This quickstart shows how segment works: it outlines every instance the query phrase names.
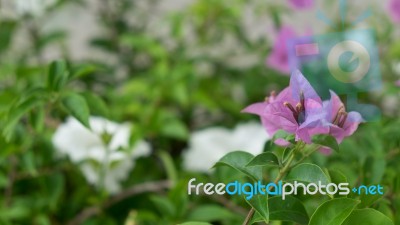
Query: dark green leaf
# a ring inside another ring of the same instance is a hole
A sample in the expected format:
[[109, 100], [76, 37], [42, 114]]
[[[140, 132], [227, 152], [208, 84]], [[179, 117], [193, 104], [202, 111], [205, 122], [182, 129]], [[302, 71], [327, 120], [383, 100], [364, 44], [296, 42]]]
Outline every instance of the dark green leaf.
[[252, 197], [252, 198], [248, 200], [246, 199], [250, 206], [254, 208], [256, 212], [260, 215], [262, 219], [265, 223], [269, 223], [269, 218], [268, 199], [268, 195], [257, 194]]
[[70, 93], [63, 97], [62, 102], [63, 104], [70, 114], [83, 124], [86, 127], [90, 129], [89, 119], [90, 113], [86, 100], [81, 96], [77, 94], [73, 93]]
[[0, 28], [1, 26], [0, 33], [0, 52], [7, 50], [10, 45], [10, 43], [12, 39], [13, 34], [17, 24], [16, 23], [16, 22], [9, 20], [5, 20], [1, 19], [4, 20], [0, 22]]
[[305, 183], [316, 183], [321, 182], [321, 184], [326, 185], [331, 182], [330, 181], [330, 180], [320, 167], [314, 164], [307, 163], [303, 163], [298, 165], [293, 168], [292, 169], [287, 176], [286, 175], [285, 181], [297, 181]]
[[239, 151], [234, 151], [236, 152], [231, 152], [222, 157], [213, 167], [225, 165], [223, 166], [229, 166], [241, 172], [257, 181], [258, 180], [262, 180], [262, 168], [260, 167], [246, 167], [246, 166], [250, 160], [254, 157], [253, 155], [247, 152]]
[[68, 75], [67, 66], [65, 61], [55, 61], [50, 64], [50, 65], [48, 73], [47, 87], [51, 90], [58, 91], [65, 85], [68, 79]]
[[279, 161], [277, 156], [273, 153], [269, 152], [265, 152], [256, 156], [246, 165], [247, 167], [258, 166], [277, 165], [279, 165]]
[[168, 198], [154, 195], [150, 197], [150, 199], [156, 207], [160, 213], [167, 217], [172, 218], [174, 217], [176, 213], [176, 209], [174, 205]]
[[3, 131], [3, 134], [7, 141], [10, 141], [12, 137], [14, 130], [15, 127], [19, 120], [27, 113], [31, 110], [38, 105], [42, 103], [42, 101], [41, 100], [34, 97], [32, 97], [27, 99], [16, 107], [11, 107], [10, 111], [8, 112], [7, 121], [7, 122]]
[[378, 194], [373, 195], [371, 194], [367, 194], [364, 192], [362, 192], [359, 199], [361, 202], [358, 206], [358, 208], [365, 208], [370, 206], [375, 202], [383, 197], [382, 195]]
[[[286, 196], [284, 201], [281, 196], [275, 196], [268, 199], [269, 213], [269, 219], [272, 221], [290, 221], [299, 224], [304, 225], [309, 223], [309, 217], [306, 211], [304, 206], [300, 200], [292, 196]], [[261, 216], [257, 212], [251, 222], [261, 222], [262, 220]]]

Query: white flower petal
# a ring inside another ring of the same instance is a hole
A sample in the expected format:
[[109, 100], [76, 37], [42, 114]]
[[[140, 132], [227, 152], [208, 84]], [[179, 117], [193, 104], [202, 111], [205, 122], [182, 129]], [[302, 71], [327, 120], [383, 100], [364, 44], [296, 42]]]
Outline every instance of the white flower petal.
[[247, 151], [253, 154], [258, 154], [262, 152], [264, 144], [269, 138], [261, 125], [256, 123], [249, 123], [237, 125], [233, 131], [225, 128], [213, 127], [198, 131], [192, 133], [189, 142], [189, 149], [186, 150], [183, 155], [183, 165], [187, 170], [204, 172], [208, 172], [213, 165], [222, 157], [227, 153], [238, 150]]

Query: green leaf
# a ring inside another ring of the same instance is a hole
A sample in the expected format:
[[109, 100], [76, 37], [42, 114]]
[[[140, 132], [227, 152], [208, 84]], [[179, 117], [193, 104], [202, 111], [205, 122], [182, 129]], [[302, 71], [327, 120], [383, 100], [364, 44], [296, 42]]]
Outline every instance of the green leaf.
[[313, 137], [313, 143], [328, 147], [336, 151], [337, 152], [339, 152], [339, 146], [336, 140], [333, 136], [329, 135], [318, 135]]
[[170, 179], [173, 183], [177, 182], [178, 178], [178, 174], [176, 169], [172, 158], [170, 154], [164, 151], [160, 151], [159, 156], [164, 165], [169, 181]]
[[172, 218], [174, 217], [176, 213], [176, 209], [174, 205], [168, 198], [154, 195], [150, 197], [150, 199], [156, 207], [161, 214], [162, 212], [162, 215], [167, 217]]
[[[309, 217], [306, 211], [304, 206], [300, 200], [292, 196], [286, 196], [284, 201], [281, 196], [275, 196], [268, 199], [269, 213], [269, 219], [272, 221], [289, 221], [293, 222], [297, 224], [301, 224], [304, 225], [309, 223]], [[262, 220], [261, 216], [256, 213], [251, 222], [261, 222]]]
[[17, 24], [15, 21], [9, 20], [4, 20], [4, 17], [0, 23], [1, 30], [0, 28], [0, 53], [8, 49], [12, 40], [13, 35]]
[[246, 200], [250, 206], [252, 206], [255, 210], [261, 217], [265, 223], [269, 223], [269, 218], [268, 199], [268, 195], [257, 194], [252, 197], [252, 198], [248, 200], [246, 198]]
[[342, 225], [352, 225], [356, 224], [369, 225], [394, 225], [394, 223], [386, 216], [380, 212], [374, 209], [368, 208], [366, 209], [358, 209], [353, 211], [347, 218]]
[[71, 72], [71, 78], [77, 78], [86, 76], [102, 69], [98, 67], [99, 66], [88, 64], [83, 64], [85, 65], [80, 65], [76, 67], [73, 68]]
[[222, 157], [214, 166], [214, 167], [219, 166], [228, 166], [233, 168], [241, 172], [255, 180], [262, 180], [262, 168], [260, 167], [246, 167], [246, 166], [250, 160], [254, 157], [253, 155], [247, 152], [239, 151], [234, 151], [236, 152], [231, 152]]
[[89, 119], [90, 113], [86, 100], [81, 96], [77, 94], [73, 93], [70, 93], [63, 97], [62, 102], [62, 103], [70, 114], [83, 124], [86, 127], [90, 129]]
[[290, 221], [301, 224], [307, 224], [309, 220], [309, 218], [304, 206], [300, 200], [292, 196], [286, 196], [284, 201], [281, 196], [277, 196], [270, 198], [268, 202], [270, 213], [270, 220], [275, 220]]
[[186, 140], [189, 135], [189, 132], [186, 126], [182, 121], [175, 119], [170, 119], [166, 120], [161, 128], [161, 133], [166, 136], [172, 138], [174, 138], [182, 140]]
[[[331, 181], [331, 183], [339, 184], [342, 183], [348, 183], [348, 181], [345, 175], [339, 171], [335, 170], [330, 170], [328, 171]], [[345, 196], [338, 194], [340, 193], [337, 193], [333, 195], [336, 197], [343, 197]]]
[[66, 83], [68, 79], [68, 75], [67, 66], [65, 61], [55, 61], [50, 64], [50, 65], [48, 73], [47, 86], [48, 89], [55, 91], [59, 91]]
[[11, 107], [8, 113], [7, 118], [7, 122], [4, 128], [3, 133], [4, 136], [7, 141], [10, 141], [13, 135], [14, 129], [20, 119], [27, 113], [31, 110], [38, 105], [42, 103], [42, 101], [41, 100], [34, 97], [32, 97], [27, 99], [16, 107]]
[[[360, 201], [352, 199], [346, 198], [337, 198], [328, 201], [319, 206], [312, 216], [309, 225], [341, 225], [351, 213], [356, 206]], [[361, 223], [353, 223], [356, 224], [363, 224]]]
[[98, 96], [93, 94], [89, 92], [82, 93], [82, 95], [85, 98], [88, 105], [92, 114], [96, 114], [104, 117], [108, 117], [109, 113], [108, 107], [107, 106], [103, 99]]
[[298, 165], [291, 169], [291, 170], [287, 176], [286, 175], [285, 181], [297, 181], [305, 183], [316, 183], [321, 182], [321, 184], [326, 185], [331, 182], [330, 181], [330, 180], [320, 167], [314, 164], [307, 163], [303, 163]]
[[344, 183], [348, 183], [348, 181], [345, 175], [339, 171], [335, 170], [329, 170], [329, 175], [331, 179], [331, 182], [337, 184]]
[[246, 167], [259, 166], [275, 165], [279, 165], [279, 161], [277, 156], [273, 153], [269, 152], [265, 152], [263, 153], [258, 155], [253, 158], [246, 166]]
[[380, 183], [384, 175], [386, 166], [386, 161], [384, 157], [377, 155], [373, 155], [375, 156], [368, 156], [364, 164], [364, 181], [365, 183], [376, 184]]
[[223, 220], [230, 219], [236, 216], [235, 214], [227, 209], [217, 205], [201, 205], [193, 210], [188, 216], [188, 220], [195, 221], [201, 221], [210, 222]]
[[38, 132], [42, 132], [44, 128], [45, 112], [44, 108], [45, 107], [41, 106], [37, 108], [38, 109], [32, 111], [30, 115], [30, 122], [33, 128]]

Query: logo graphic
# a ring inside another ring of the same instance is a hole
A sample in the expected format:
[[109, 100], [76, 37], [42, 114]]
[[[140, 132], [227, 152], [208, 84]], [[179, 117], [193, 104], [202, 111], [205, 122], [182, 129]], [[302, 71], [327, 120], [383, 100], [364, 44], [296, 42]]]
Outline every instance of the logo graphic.
[[[376, 36], [374, 30], [370, 29], [356, 29], [335, 33], [331, 33], [306, 37], [295, 38], [288, 41], [287, 45], [289, 58], [289, 63], [292, 71], [297, 70], [301, 71], [315, 88], [318, 93], [324, 100], [330, 97], [329, 90], [332, 90], [338, 94], [346, 97], [346, 108], [350, 111], [359, 111], [363, 118], [368, 121], [375, 120], [380, 118], [380, 111], [376, 106], [368, 104], [363, 104], [359, 102], [359, 95], [363, 93], [379, 90], [382, 84], [379, 63], [379, 56], [376, 41]], [[340, 0], [340, 13], [343, 29], [346, 15], [346, 0]], [[332, 22], [319, 11], [316, 15], [322, 20], [333, 28], [337, 28]], [[370, 11], [366, 11], [351, 25], [354, 25], [366, 18], [370, 15]]]
[[320, 181], [317, 183], [310, 183], [306, 184], [295, 181], [291, 183], [280, 181], [276, 184], [272, 183], [265, 184], [261, 181], [253, 183], [241, 183], [237, 181], [231, 182], [227, 184], [221, 183], [216, 184], [210, 183], [201, 183], [195, 184], [196, 179], [193, 178], [188, 181], [188, 195], [198, 195], [202, 194], [207, 195], [222, 195], [226, 194], [231, 195], [244, 195], [248, 201], [256, 195], [262, 195], [281, 196], [284, 201], [286, 196], [294, 194], [295, 195], [301, 194], [306, 195], [328, 195], [332, 196], [338, 194], [338, 195], [347, 196], [351, 191], [355, 194], [360, 195], [364, 194], [367, 195], [384, 195], [383, 188], [381, 185], [372, 185], [368, 186], [362, 185], [350, 189], [349, 183], [338, 183], [340, 184], [330, 183], [324, 184]]

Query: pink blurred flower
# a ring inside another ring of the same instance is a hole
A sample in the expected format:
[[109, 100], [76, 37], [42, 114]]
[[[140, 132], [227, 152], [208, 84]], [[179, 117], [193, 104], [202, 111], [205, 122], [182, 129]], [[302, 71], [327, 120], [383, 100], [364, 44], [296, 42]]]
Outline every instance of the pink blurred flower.
[[[263, 125], [270, 136], [273, 136], [279, 129], [295, 135], [296, 141], [301, 140], [307, 143], [311, 143], [311, 137], [316, 134], [325, 134], [329, 132], [329, 128], [324, 125], [324, 119], [326, 116], [323, 110], [322, 100], [299, 70], [293, 72], [290, 81], [290, 86], [286, 88], [277, 96], [272, 95], [263, 102], [253, 104], [245, 108], [242, 112], [252, 113], [260, 116]], [[279, 141], [275, 144], [286, 144]]]
[[267, 57], [266, 62], [267, 65], [272, 68], [282, 73], [286, 74], [290, 74], [289, 59], [288, 55], [287, 46], [286, 44], [288, 40], [296, 37], [296, 33], [295, 32], [291, 27], [287, 26], [284, 26], [280, 28], [280, 29], [274, 43], [271, 54]]
[[313, 7], [314, 5], [314, 0], [289, 0], [289, 2], [293, 8], [298, 9], [308, 9]]
[[396, 86], [400, 87], [400, 80], [397, 80], [395, 83]]
[[388, 10], [391, 17], [394, 22], [396, 22], [400, 23], [400, 0], [390, 0], [388, 7]]

